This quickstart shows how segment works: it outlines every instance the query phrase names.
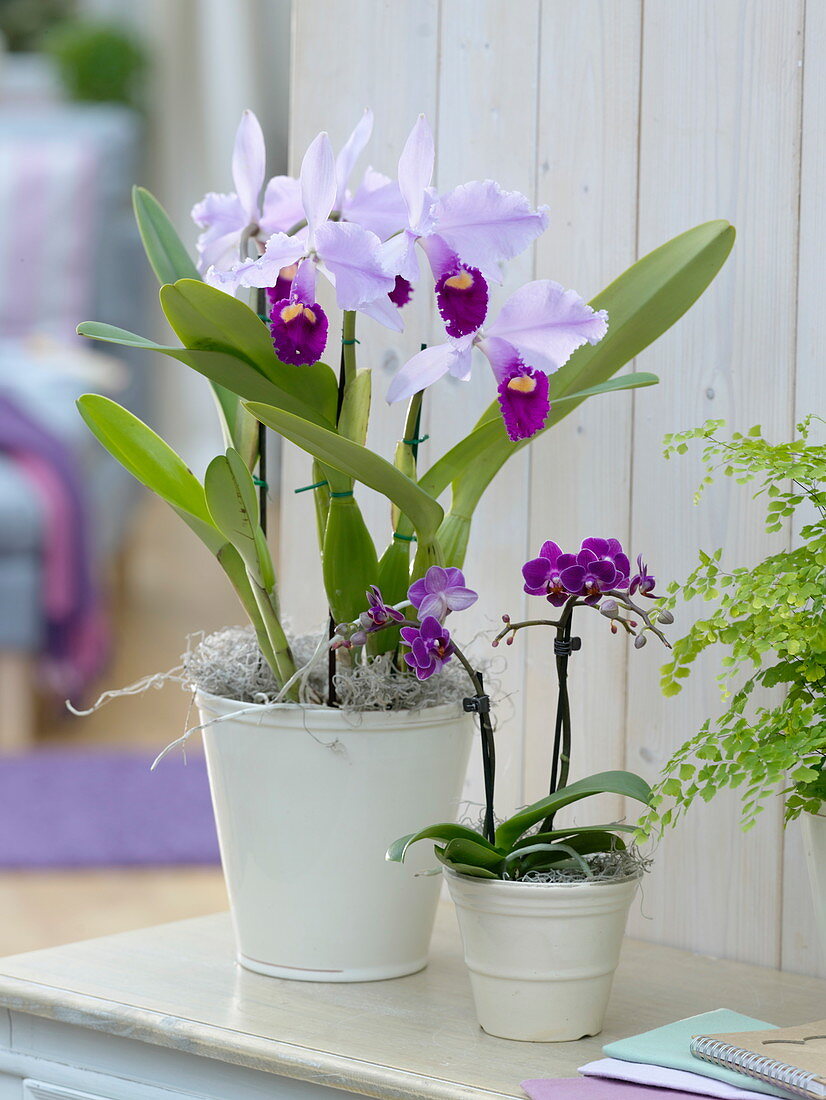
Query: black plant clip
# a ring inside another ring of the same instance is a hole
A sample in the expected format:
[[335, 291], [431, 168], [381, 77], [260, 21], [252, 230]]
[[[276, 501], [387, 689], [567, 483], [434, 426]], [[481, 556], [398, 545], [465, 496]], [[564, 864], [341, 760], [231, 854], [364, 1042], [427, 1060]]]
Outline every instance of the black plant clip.
[[490, 711], [490, 700], [488, 695], [477, 695], [463, 699], [463, 711], [481, 714], [488, 714]]
[[554, 654], [558, 657], [569, 657], [572, 653], [581, 649], [582, 641], [579, 637], [557, 637], [554, 640]]

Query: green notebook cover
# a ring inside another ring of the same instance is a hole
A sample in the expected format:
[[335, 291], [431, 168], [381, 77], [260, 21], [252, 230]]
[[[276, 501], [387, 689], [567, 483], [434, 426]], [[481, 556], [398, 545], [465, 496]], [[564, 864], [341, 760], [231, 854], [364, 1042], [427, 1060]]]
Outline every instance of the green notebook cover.
[[732, 1086], [779, 1097], [788, 1098], [789, 1094], [782, 1089], [751, 1078], [737, 1072], [704, 1061], [691, 1054], [689, 1045], [692, 1036], [766, 1030], [777, 1026], [725, 1009], [718, 1009], [669, 1024], [641, 1034], [607, 1044], [603, 1049], [605, 1056], [632, 1062], [650, 1064], [693, 1073], [726, 1082]]

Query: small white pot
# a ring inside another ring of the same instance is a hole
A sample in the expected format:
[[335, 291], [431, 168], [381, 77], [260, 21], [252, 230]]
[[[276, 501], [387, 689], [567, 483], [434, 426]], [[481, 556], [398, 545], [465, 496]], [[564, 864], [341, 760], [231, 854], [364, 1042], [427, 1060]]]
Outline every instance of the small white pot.
[[802, 816], [803, 838], [810, 879], [816, 920], [820, 936], [822, 958], [826, 959], [826, 805], [821, 814], [806, 814]]
[[617, 882], [538, 884], [472, 878], [444, 869], [457, 914], [479, 1022], [484, 1031], [497, 1037], [537, 1042], [570, 1041], [601, 1032], [614, 973], [617, 966], [629, 908], [638, 887], [638, 877]]
[[[456, 705], [434, 707], [423, 711], [347, 713], [331, 708], [286, 704], [211, 725], [203, 733], [211, 790], [240, 963], [250, 970], [277, 977], [329, 982], [369, 981], [406, 975], [425, 967], [440, 886], [440, 877], [417, 877], [409, 872], [433, 866], [425, 844], [412, 853], [404, 868], [384, 860], [388, 844], [432, 821], [454, 821], [474, 732], [473, 719]], [[244, 705], [199, 691], [196, 697], [202, 723], [237, 711]]]

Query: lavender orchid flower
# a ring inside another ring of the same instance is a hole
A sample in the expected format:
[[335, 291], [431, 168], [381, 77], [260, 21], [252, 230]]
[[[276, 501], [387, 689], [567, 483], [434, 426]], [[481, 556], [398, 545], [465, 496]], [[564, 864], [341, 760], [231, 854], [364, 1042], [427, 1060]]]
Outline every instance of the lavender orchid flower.
[[401, 635], [407, 645], [411, 646], [411, 652], [404, 655], [404, 660], [415, 673], [419, 680], [425, 680], [442, 669], [453, 655], [454, 647], [447, 629], [435, 616], [426, 616], [419, 626], [402, 627]]
[[220, 269], [227, 268], [238, 260], [243, 236], [247, 232], [251, 238], [259, 238], [262, 232], [261, 223], [271, 221], [277, 214], [278, 199], [275, 192], [265, 195], [264, 204], [258, 205], [265, 174], [265, 148], [263, 132], [253, 111], [245, 110], [237, 130], [232, 160], [232, 172], [235, 191], [227, 194], [211, 192], [192, 208], [192, 218], [203, 231], [198, 239], [199, 269], [202, 274], [212, 267]]
[[[274, 340], [279, 333], [293, 350], [291, 362], [315, 362], [324, 345], [319, 333], [328, 324], [325, 314], [315, 301], [315, 272], [320, 271], [335, 287], [338, 306], [343, 310], [362, 310], [396, 328], [402, 327], [388, 296], [395, 288], [395, 278], [386, 271], [380, 238], [354, 223], [329, 221], [338, 188], [334, 158], [328, 135], [322, 131], [312, 142], [303, 159], [300, 177], [302, 209], [307, 223], [306, 229], [292, 236], [279, 232], [268, 238], [264, 252], [259, 258], [240, 261], [226, 271], [210, 268], [206, 276], [206, 282], [232, 292], [239, 286], [275, 287], [283, 270], [299, 263], [289, 297], [273, 303], [271, 311]], [[289, 341], [283, 334], [290, 330]]]
[[427, 617], [435, 617], [442, 622], [450, 611], [461, 611], [473, 605], [478, 600], [478, 593], [467, 587], [462, 571], [454, 567], [445, 568], [438, 566], [431, 566], [423, 577], [413, 583], [408, 590], [408, 599], [417, 610], [419, 619], [423, 620]]
[[529, 438], [544, 427], [550, 409], [548, 375], [562, 366], [576, 349], [586, 343], [596, 344], [607, 332], [608, 319], [605, 311], [595, 311], [575, 292], [549, 280], [539, 280], [524, 285], [508, 298], [495, 320], [486, 328], [458, 339], [430, 347], [411, 358], [393, 378], [386, 399], [391, 403], [404, 399], [428, 386], [447, 373], [463, 381], [470, 379], [473, 347], [477, 347], [488, 359], [498, 385], [498, 398], [508, 436], [515, 441]]
[[435, 156], [433, 136], [424, 114], [419, 116], [406, 142], [398, 164], [399, 186], [408, 216], [400, 234], [387, 242], [387, 251], [398, 274], [413, 285], [419, 277], [419, 263], [415, 247], [418, 242], [426, 254], [434, 276], [437, 304], [451, 338], [460, 338], [480, 328], [488, 308], [488, 281], [502, 282], [501, 264], [522, 252], [547, 227], [547, 207], [533, 211], [526, 197], [517, 192], [505, 192], [492, 180], [469, 182], [441, 196], [431, 187]]

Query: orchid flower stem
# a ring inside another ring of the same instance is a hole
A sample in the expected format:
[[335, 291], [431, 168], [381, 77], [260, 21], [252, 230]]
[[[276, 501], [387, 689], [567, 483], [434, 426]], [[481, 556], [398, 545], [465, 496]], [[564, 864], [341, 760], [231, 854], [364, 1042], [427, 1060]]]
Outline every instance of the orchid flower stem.
[[[260, 524], [263, 535], [266, 539], [268, 522], [267, 509], [268, 488], [267, 479], [267, 430], [265, 425], [259, 421], [257, 431], [258, 475]], [[259, 288], [256, 292], [256, 312], [261, 316], [266, 315], [266, 291]]]
[[403, 440], [413, 440], [418, 441], [410, 444], [414, 464], [417, 459], [419, 434], [420, 429], [423, 394], [421, 390], [411, 396], [408, 407], [404, 430]]
[[[477, 712], [479, 717], [485, 790], [485, 807], [484, 830], [485, 837], [491, 844], [495, 843], [494, 793], [495, 783], [495, 747], [489, 709], [484, 710], [480, 708]], [[460, 662], [469, 676], [478, 700], [486, 699], [482, 674], [475, 670], [459, 647], [453, 642], [453, 652]]]
[[343, 311], [342, 340], [342, 358], [344, 374], [344, 384], [345, 388], [353, 382], [357, 371], [355, 338], [356, 328], [356, 312], [351, 310]]

